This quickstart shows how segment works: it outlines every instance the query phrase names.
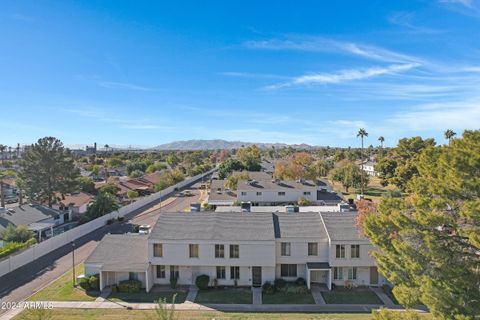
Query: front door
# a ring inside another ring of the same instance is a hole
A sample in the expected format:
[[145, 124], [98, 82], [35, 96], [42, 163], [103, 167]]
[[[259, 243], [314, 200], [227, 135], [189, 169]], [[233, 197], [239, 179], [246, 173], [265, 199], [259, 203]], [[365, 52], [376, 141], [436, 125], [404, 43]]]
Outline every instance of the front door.
[[260, 287], [262, 284], [262, 268], [260, 267], [252, 267], [252, 286], [256, 287]]
[[370, 267], [370, 285], [378, 285], [378, 272], [377, 267]]

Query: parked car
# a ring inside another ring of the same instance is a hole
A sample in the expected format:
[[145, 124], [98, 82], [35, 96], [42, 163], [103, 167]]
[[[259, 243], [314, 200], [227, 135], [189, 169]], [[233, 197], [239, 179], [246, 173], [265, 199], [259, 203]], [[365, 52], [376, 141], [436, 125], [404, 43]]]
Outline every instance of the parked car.
[[150, 225], [141, 225], [139, 228], [139, 234], [148, 234], [150, 229]]

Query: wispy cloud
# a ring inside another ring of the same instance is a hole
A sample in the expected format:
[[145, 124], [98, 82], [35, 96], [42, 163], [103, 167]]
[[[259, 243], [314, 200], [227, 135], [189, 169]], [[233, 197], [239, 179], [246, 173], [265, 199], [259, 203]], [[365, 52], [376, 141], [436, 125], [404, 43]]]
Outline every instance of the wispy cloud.
[[442, 3], [459, 4], [464, 6], [468, 8], [472, 8], [474, 4], [474, 0], [441, 0], [438, 2]]
[[25, 22], [33, 22], [35, 19], [33, 17], [29, 16], [19, 13], [14, 13], [10, 15], [10, 18], [14, 20]]
[[231, 77], [246, 78], [253, 78], [274, 79], [287, 79], [290, 77], [273, 74], [261, 74], [257, 73], [237, 72], [221, 72], [220, 75]]
[[445, 32], [442, 30], [440, 30], [423, 26], [414, 25], [413, 21], [415, 17], [415, 12], [396, 12], [388, 17], [388, 21], [392, 24], [400, 26], [406, 28], [410, 32], [417, 33], [421, 33], [432, 34]]
[[409, 70], [418, 66], [419, 64], [411, 63], [409, 64], [396, 64], [385, 67], [376, 67], [364, 69], [353, 69], [343, 70], [333, 73], [323, 73], [309, 74], [296, 77], [289, 81], [268, 86], [264, 88], [269, 90], [295, 86], [305, 86], [327, 84], [337, 84], [348, 81], [361, 80], [383, 75], [404, 72]]
[[243, 43], [243, 46], [250, 49], [275, 50], [292, 50], [316, 52], [338, 52], [357, 56], [369, 59], [387, 62], [404, 63], [410, 62], [421, 63], [424, 61], [419, 58], [373, 46], [351, 42], [338, 41], [336, 40], [320, 37], [296, 36], [291, 36], [280, 39], [273, 39], [254, 41], [247, 41]]
[[138, 85], [130, 83], [117, 82], [113, 81], [108, 81], [98, 80], [97, 83], [99, 86], [112, 89], [125, 89], [139, 91], [155, 91], [156, 89], [148, 87]]

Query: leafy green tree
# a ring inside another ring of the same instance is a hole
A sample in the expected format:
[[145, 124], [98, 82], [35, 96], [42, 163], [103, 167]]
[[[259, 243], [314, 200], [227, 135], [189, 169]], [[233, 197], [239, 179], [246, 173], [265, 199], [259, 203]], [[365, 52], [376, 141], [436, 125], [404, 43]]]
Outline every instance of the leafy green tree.
[[132, 161], [134, 162], [129, 162], [126, 167], [126, 171], [127, 175], [130, 175], [133, 171], [137, 171], [145, 172], [147, 168], [147, 166], [145, 162], [141, 161]]
[[108, 193], [114, 196], [115, 196], [120, 189], [115, 183], [110, 182], [108, 183], [107, 183], [100, 188], [100, 192], [103, 193]]
[[123, 160], [117, 157], [112, 157], [108, 159], [107, 160], [107, 167], [112, 168], [120, 167], [123, 166], [124, 163]]
[[221, 179], [225, 179], [231, 172], [243, 170], [244, 168], [242, 164], [239, 160], [233, 159], [228, 159], [226, 160], [220, 164], [218, 172], [219, 174], [219, 178]]
[[248, 172], [241, 172], [243, 173], [238, 173], [230, 175], [227, 179], [226, 184], [225, 186], [230, 189], [233, 190], [237, 190], [238, 182], [240, 180], [245, 180], [249, 179], [249, 175]]
[[261, 164], [261, 153], [259, 148], [256, 145], [252, 145], [245, 148], [242, 148], [237, 151], [236, 155], [237, 159], [241, 162], [244, 168], [249, 171], [260, 171], [261, 167], [260, 162]]
[[163, 170], [167, 168], [167, 167], [164, 163], [158, 162], [154, 162], [154, 163], [148, 166], [146, 170], [147, 173], [154, 173], [154, 172]]
[[17, 227], [11, 224], [8, 224], [6, 228], [0, 233], [0, 238], [7, 242], [17, 242], [21, 243], [25, 242], [34, 237], [34, 233], [31, 231], [25, 226], [21, 225]]
[[113, 195], [107, 192], [101, 192], [97, 195], [96, 195], [93, 201], [87, 209], [86, 216], [91, 220], [95, 219], [116, 210], [120, 207], [117, 198]]
[[12, 178], [17, 176], [17, 173], [14, 171], [9, 169], [7, 170], [0, 170], [0, 205], [1, 207], [5, 207], [5, 203], [4, 184], [4, 180], [8, 178]]
[[76, 180], [78, 186], [81, 191], [91, 194], [95, 194], [96, 193], [95, 184], [93, 180], [91, 178], [87, 177], [79, 176]]
[[139, 170], [135, 170], [133, 171], [128, 175], [132, 178], [138, 178], [143, 176], [144, 174], [145, 173]]
[[332, 172], [331, 177], [333, 181], [336, 181], [341, 183], [347, 193], [349, 192], [349, 188], [353, 187], [356, 188], [363, 188], [367, 186], [369, 181], [369, 176], [354, 163], [349, 161], [346, 165], [336, 168]]
[[472, 319], [480, 313], [480, 190], [479, 186], [480, 158], [480, 131], [465, 131], [462, 138], [453, 140], [450, 147], [435, 147], [431, 145], [420, 151], [416, 165], [417, 173], [408, 182], [410, 196], [405, 198], [383, 198], [378, 208], [366, 217], [363, 224], [363, 232], [377, 248], [374, 252], [378, 267], [382, 274], [395, 285], [393, 292], [399, 302], [409, 305], [420, 303], [426, 305], [435, 317], [442, 319]]
[[31, 200], [42, 202], [47, 202], [50, 208], [54, 202], [56, 192], [63, 194], [74, 192], [77, 187], [76, 180], [79, 175], [79, 170], [74, 166], [74, 162], [71, 154], [69, 150], [65, 149], [61, 141], [53, 137], [46, 137], [39, 140], [34, 144], [22, 155], [20, 177], [26, 193]]
[[131, 190], [127, 192], [127, 197], [131, 200], [132, 200], [139, 197], [139, 193], [137, 191]]
[[168, 165], [172, 168], [175, 168], [180, 162], [180, 160], [176, 154], [172, 153], [166, 157], [166, 161]]

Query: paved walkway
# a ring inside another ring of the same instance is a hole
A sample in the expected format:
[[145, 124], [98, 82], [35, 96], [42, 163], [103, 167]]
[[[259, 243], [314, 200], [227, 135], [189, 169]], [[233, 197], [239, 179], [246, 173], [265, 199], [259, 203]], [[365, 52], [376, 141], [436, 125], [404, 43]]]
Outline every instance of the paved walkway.
[[321, 293], [321, 288], [318, 286], [311, 286], [311, 292], [315, 302], [318, 305], [326, 305], [326, 303]]
[[99, 297], [97, 297], [95, 301], [97, 302], [101, 302], [105, 301], [107, 297], [111, 294], [111, 289], [112, 288], [108, 287], [103, 290], [102, 291]]
[[262, 288], [260, 287], [252, 287], [253, 305], [257, 306], [258, 305], [262, 305]]
[[198, 293], [198, 288], [196, 286], [192, 285], [193, 286], [190, 286], [188, 293], [186, 297], [186, 301], [190, 302], [194, 302]]
[[370, 287], [370, 288], [380, 299], [387, 307], [391, 308], [396, 306], [394, 302], [392, 301], [388, 295], [386, 295], [382, 288], [378, 287]]

